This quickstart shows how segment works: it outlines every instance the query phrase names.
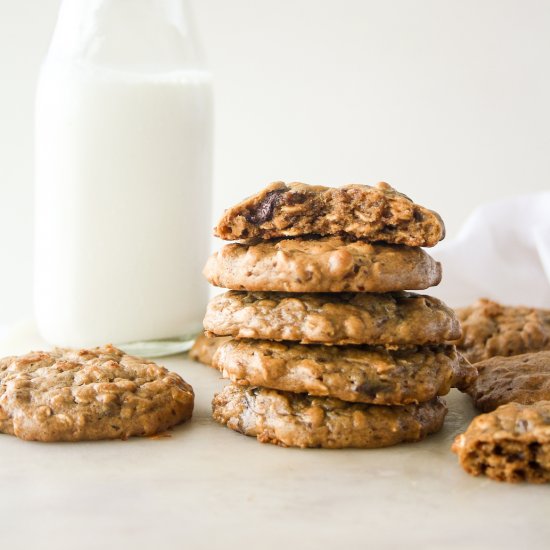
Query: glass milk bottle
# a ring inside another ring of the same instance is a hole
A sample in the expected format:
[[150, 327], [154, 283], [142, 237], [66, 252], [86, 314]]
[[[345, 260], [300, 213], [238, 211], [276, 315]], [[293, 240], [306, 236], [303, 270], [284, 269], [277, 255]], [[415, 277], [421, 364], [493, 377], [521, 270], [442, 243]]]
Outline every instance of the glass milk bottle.
[[36, 107], [36, 221], [35, 298], [37, 323], [42, 336], [51, 344], [70, 346], [92, 346], [111, 342], [138, 354], [155, 355], [182, 350], [200, 329], [209, 291], [201, 273], [209, 250], [212, 129], [211, 79], [202, 64], [184, 0], [64, 0], [50, 48], [40, 75]]

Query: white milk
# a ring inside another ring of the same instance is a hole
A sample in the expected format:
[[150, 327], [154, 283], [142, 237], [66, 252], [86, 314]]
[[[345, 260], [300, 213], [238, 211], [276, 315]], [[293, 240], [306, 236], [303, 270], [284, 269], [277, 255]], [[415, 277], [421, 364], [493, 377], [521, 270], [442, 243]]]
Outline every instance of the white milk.
[[52, 344], [78, 346], [184, 337], [200, 329], [209, 291], [200, 271], [208, 255], [210, 226], [211, 99], [209, 74], [198, 65], [180, 0], [67, 0], [62, 9], [52, 45], [41, 74], [37, 96], [36, 129], [36, 239], [35, 294], [37, 323], [44, 338]]

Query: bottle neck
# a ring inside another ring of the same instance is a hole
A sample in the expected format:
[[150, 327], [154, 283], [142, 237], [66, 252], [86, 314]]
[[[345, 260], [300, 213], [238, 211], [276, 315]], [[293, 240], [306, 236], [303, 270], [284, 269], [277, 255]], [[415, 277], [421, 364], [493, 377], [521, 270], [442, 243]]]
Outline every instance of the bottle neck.
[[158, 72], [201, 67], [202, 61], [186, 0], [63, 0], [48, 56], [49, 61], [68, 61], [118, 70]]

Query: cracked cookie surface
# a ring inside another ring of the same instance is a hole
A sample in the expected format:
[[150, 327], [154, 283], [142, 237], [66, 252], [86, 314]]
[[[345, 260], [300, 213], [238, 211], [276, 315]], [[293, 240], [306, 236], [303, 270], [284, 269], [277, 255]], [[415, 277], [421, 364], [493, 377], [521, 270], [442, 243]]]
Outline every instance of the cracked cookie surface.
[[194, 400], [193, 389], [180, 376], [148, 360], [127, 355], [115, 347], [109, 345], [88, 350], [57, 348], [49, 352], [34, 352], [18, 357], [7, 357], [0, 360], [0, 432], [14, 435], [22, 439], [42, 441], [71, 441], [126, 438], [133, 436], [153, 435], [189, 419], [192, 415]]
[[230, 243], [209, 258], [203, 273], [211, 284], [234, 290], [296, 292], [385, 292], [405, 290], [420, 290], [439, 284], [441, 277], [441, 266], [422, 249], [395, 245], [375, 244], [336, 237], [326, 237], [317, 239], [286, 239], [275, 241], [252, 243]]
[[502, 406], [492, 412], [475, 417], [465, 432], [457, 436], [451, 449], [458, 455], [461, 466], [472, 475], [485, 475], [494, 480], [512, 482], [526, 481], [536, 483], [550, 482], [550, 401], [540, 401], [531, 405], [512, 403]]
[[317, 396], [329, 396], [352, 402], [358, 402], [382, 405], [401, 405], [428, 401], [437, 396], [447, 394], [451, 387], [463, 387], [471, 382], [476, 373], [475, 369], [460, 357], [453, 346], [413, 346], [405, 348], [389, 349], [382, 346], [343, 346], [305, 345], [257, 340], [232, 340], [220, 347], [213, 359], [213, 366], [222, 372], [223, 376], [240, 386], [257, 386]]
[[371, 448], [384, 447], [403, 442], [418, 441], [442, 428], [447, 409], [443, 401], [438, 398], [418, 405], [396, 406], [380, 406], [346, 402], [332, 398], [314, 397], [258, 387], [244, 388], [229, 384], [213, 399], [213, 416], [216, 421], [240, 433], [257, 438], [260, 442], [292, 447], [357, 448]]
[[211, 334], [244, 338], [297, 341], [303, 343], [344, 344], [385, 344], [398, 345], [440, 343], [458, 338], [460, 334], [460, 326], [453, 311], [436, 298], [407, 292], [382, 294], [366, 293], [319, 293], [301, 294], [230, 291], [215, 297], [209, 302], [204, 322], [205, 329]]
[[225, 240], [239, 240], [257, 237], [263, 239], [309, 235], [344, 235], [374, 241], [379, 241], [410, 246], [433, 246], [445, 237], [445, 229], [441, 217], [436, 213], [411, 201], [408, 197], [398, 192], [386, 183], [379, 183], [376, 187], [355, 184], [337, 188], [294, 183], [274, 182], [259, 192], [225, 211], [214, 231], [215, 235]]
[[462, 326], [463, 332], [462, 336], [456, 343], [459, 350], [473, 363], [497, 356], [510, 356], [543, 350], [550, 349], [550, 310], [526, 307], [506, 306], [487, 299], [481, 299], [470, 306], [456, 310]]
[[507, 357], [495, 357], [475, 364], [479, 376], [467, 387], [467, 391], [473, 399], [476, 407], [484, 412], [491, 411], [502, 405], [513, 401], [523, 404], [530, 404], [543, 400], [550, 400], [550, 351], [543, 351]]

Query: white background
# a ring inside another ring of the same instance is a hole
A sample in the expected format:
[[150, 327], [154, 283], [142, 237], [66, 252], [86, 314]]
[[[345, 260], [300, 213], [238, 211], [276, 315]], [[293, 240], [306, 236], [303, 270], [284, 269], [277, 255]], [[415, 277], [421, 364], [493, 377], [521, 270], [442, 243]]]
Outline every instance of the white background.
[[[550, 188], [550, 1], [522, 0], [194, 0], [195, 16], [216, 85], [215, 215], [232, 202], [276, 179], [335, 185], [353, 182], [373, 183], [383, 179], [444, 216], [452, 238], [469, 212], [479, 203], [502, 196]], [[52, 33], [59, 0], [0, 0], [0, 292], [0, 325], [32, 314], [33, 140], [33, 97], [38, 68]]]

